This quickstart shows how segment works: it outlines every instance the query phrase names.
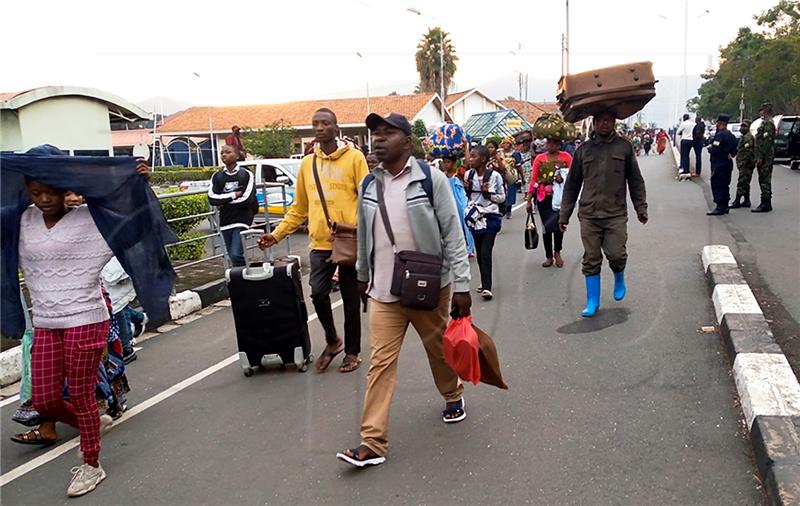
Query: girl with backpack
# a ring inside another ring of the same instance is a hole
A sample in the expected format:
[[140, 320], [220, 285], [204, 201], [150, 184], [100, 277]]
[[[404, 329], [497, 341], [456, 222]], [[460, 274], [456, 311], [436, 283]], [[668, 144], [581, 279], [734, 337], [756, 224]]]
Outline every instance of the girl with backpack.
[[483, 300], [489, 300], [493, 298], [492, 287], [492, 253], [496, 236], [501, 228], [503, 212], [501, 208], [506, 199], [505, 185], [502, 176], [496, 171], [486, 167], [489, 160], [489, 150], [484, 146], [479, 145], [472, 148], [468, 161], [471, 169], [465, 173], [465, 188], [469, 201], [466, 213], [466, 221], [475, 242], [476, 253], [481, 279], [481, 285], [477, 288]]

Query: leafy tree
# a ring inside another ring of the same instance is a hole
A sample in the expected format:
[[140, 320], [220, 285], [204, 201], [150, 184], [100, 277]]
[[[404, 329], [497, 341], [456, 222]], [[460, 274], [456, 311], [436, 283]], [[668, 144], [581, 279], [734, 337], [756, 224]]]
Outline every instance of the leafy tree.
[[292, 154], [294, 147], [294, 139], [296, 136], [296, 132], [289, 123], [283, 120], [279, 120], [261, 129], [253, 130], [249, 128], [245, 130], [243, 142], [246, 150], [254, 156], [258, 158], [284, 158], [288, 157]]
[[416, 137], [420, 138], [427, 137], [428, 131], [423, 119], [419, 118], [413, 122], [412, 128], [412, 132]]
[[[457, 69], [456, 61], [459, 59], [457, 55], [453, 44], [449, 37], [449, 33], [443, 31], [441, 27], [429, 28], [427, 33], [422, 36], [418, 45], [415, 57], [417, 70], [420, 77], [420, 81], [415, 91], [419, 93], [440, 93], [441, 85], [443, 79], [445, 97], [452, 82], [453, 77]], [[443, 77], [441, 71], [442, 41], [444, 42], [444, 54]]]
[[754, 17], [765, 32], [756, 32], [746, 27], [740, 28], [736, 38], [720, 51], [720, 67], [702, 76], [706, 80], [699, 89], [699, 95], [689, 102], [689, 108], [706, 117], [713, 117], [719, 113], [726, 112], [737, 118], [741, 97], [744, 89], [745, 118], [755, 118], [759, 104], [765, 101], [772, 102], [777, 113], [792, 114], [800, 113], [800, 78], [797, 71], [800, 66], [800, 2], [781, 0], [776, 6]]
[[389, 93], [388, 96], [398, 96], [398, 92], [397, 91], [393, 91]]

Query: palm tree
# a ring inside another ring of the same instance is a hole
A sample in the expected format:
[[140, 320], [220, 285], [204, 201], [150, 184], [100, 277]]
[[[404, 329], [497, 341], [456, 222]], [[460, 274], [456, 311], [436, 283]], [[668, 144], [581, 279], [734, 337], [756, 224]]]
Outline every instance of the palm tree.
[[420, 76], [420, 81], [415, 92], [422, 93], [440, 92], [442, 80], [441, 72], [442, 36], [444, 40], [444, 90], [445, 96], [452, 82], [453, 77], [457, 69], [456, 62], [458, 58], [448, 32], [443, 32], [441, 27], [429, 28], [427, 33], [422, 36], [418, 45], [415, 57], [417, 70]]

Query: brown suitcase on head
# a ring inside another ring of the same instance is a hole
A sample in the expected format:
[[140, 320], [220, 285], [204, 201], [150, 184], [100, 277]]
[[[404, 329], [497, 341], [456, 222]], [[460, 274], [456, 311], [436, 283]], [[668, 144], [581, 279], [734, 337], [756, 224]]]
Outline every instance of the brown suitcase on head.
[[636, 62], [564, 76], [560, 79], [557, 100], [566, 121], [574, 122], [607, 110], [611, 111], [620, 119], [631, 116], [643, 108], [655, 95], [655, 81], [651, 62]]

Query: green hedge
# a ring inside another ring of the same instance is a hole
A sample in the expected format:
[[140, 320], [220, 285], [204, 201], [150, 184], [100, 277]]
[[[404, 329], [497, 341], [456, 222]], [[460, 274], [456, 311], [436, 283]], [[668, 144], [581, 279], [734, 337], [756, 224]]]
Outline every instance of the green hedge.
[[[179, 260], [189, 261], [202, 259], [205, 254], [205, 239], [203, 239], [167, 248], [170, 260], [174, 261]], [[197, 231], [183, 233], [178, 235], [179, 240], [185, 240], [202, 236], [204, 233]]]
[[[159, 200], [165, 219], [171, 219], [204, 213], [211, 210], [206, 195], [200, 194]], [[167, 248], [171, 260], [197, 260], [203, 257], [205, 253], [205, 240], [199, 240], [193, 242]], [[180, 241], [205, 235], [203, 233], [193, 230], [199, 223], [208, 218], [204, 216], [168, 223]]]
[[[165, 199], [161, 199], [159, 202], [165, 217], [168, 220], [181, 217], [204, 213], [210, 210], [207, 196], [203, 194]], [[170, 226], [176, 234], [188, 233], [193, 229], [202, 221], [207, 217], [199, 217], [170, 223]]]
[[217, 169], [210, 168], [212, 169], [192, 170], [171, 171], [155, 172], [151, 172], [150, 179], [151, 184], [155, 185], [174, 184], [178, 184], [183, 181], [192, 181], [209, 180]]

